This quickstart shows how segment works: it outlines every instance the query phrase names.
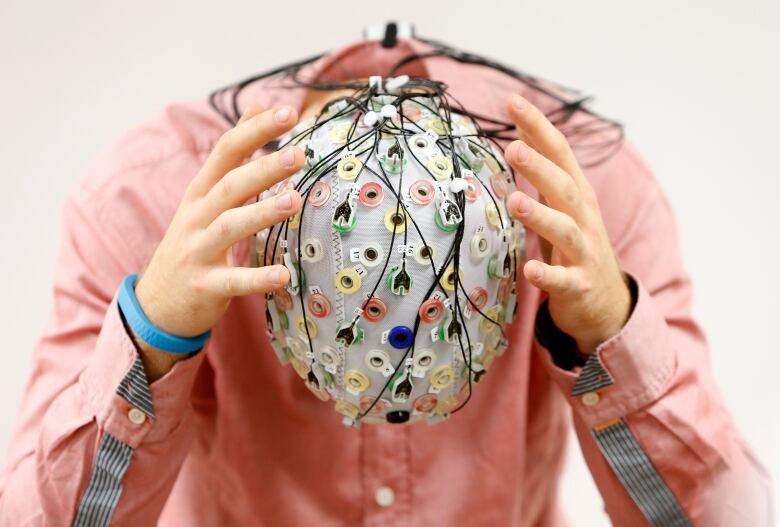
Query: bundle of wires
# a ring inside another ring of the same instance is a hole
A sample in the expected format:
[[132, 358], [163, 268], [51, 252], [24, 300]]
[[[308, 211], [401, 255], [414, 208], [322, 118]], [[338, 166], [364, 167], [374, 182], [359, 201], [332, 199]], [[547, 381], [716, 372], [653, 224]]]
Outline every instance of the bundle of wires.
[[[505, 210], [505, 197], [515, 188], [514, 175], [501, 157], [501, 143], [512, 138], [513, 124], [464, 109], [441, 81], [403, 76], [339, 82], [322, 82], [300, 79], [301, 68], [323, 56], [319, 55], [247, 79], [211, 94], [212, 107], [231, 124], [239, 120], [238, 96], [248, 86], [262, 79], [277, 79], [281, 89], [348, 90], [352, 93], [330, 101], [317, 116], [301, 123], [274, 147], [296, 144], [305, 151], [306, 166], [296, 175], [257, 198], [263, 199], [293, 187], [305, 198], [299, 215], [256, 235], [255, 258], [257, 265], [286, 264], [292, 277], [289, 288], [268, 296], [266, 322], [273, 346], [282, 364], [289, 363], [319, 399], [333, 401], [345, 424], [439, 421], [460, 410], [470, 399], [473, 386], [507, 347], [504, 326], [513, 320], [516, 303], [516, 268], [524, 261], [525, 234], [521, 224], [511, 221]], [[407, 56], [392, 69], [393, 74], [414, 61], [438, 55], [479, 67], [493, 68], [530, 87], [557, 104], [547, 115], [585, 156], [584, 167], [600, 163], [620, 146], [623, 126], [590, 112], [573, 90], [531, 77], [499, 63], [430, 40], [432, 52]]]

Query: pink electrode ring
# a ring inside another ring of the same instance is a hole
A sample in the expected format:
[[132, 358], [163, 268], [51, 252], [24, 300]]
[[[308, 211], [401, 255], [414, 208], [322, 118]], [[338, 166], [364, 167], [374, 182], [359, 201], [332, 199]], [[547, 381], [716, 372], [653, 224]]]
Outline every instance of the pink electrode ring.
[[385, 316], [387, 312], [387, 308], [384, 302], [378, 298], [373, 297], [364, 304], [363, 310], [364, 312], [363, 317], [370, 322], [380, 322]]
[[307, 306], [312, 315], [318, 318], [324, 318], [328, 316], [331, 310], [331, 305], [328, 299], [323, 294], [313, 294], [308, 297]]
[[331, 191], [330, 185], [322, 181], [318, 181], [313, 184], [311, 189], [308, 194], [307, 200], [313, 207], [320, 207], [326, 203], [330, 197]]
[[438, 399], [436, 395], [432, 394], [426, 394], [417, 398], [414, 402], [414, 411], [421, 413], [429, 413], [434, 410], [438, 403]]
[[482, 310], [486, 305], [488, 301], [488, 294], [487, 290], [481, 287], [475, 287], [468, 296], [471, 302], [477, 309]]
[[434, 323], [441, 319], [444, 313], [444, 305], [442, 301], [437, 298], [432, 298], [422, 303], [419, 310], [419, 315], [421, 320], [426, 323]]
[[274, 292], [273, 298], [276, 306], [279, 310], [284, 311], [288, 311], [292, 308], [293, 304], [293, 300], [289, 292], [285, 289], [281, 289]]
[[367, 207], [375, 207], [381, 204], [383, 200], [384, 194], [382, 187], [378, 182], [368, 182], [361, 186], [358, 198], [361, 204]]
[[430, 181], [422, 180], [418, 180], [413, 182], [409, 189], [412, 201], [420, 205], [427, 205], [433, 201], [435, 193], [433, 185]]
[[490, 177], [490, 184], [496, 197], [500, 199], [505, 199], [508, 194], [508, 188], [504, 174], [500, 174], [495, 174]]
[[475, 177], [469, 174], [470, 175], [465, 175], [463, 179], [466, 181], [467, 185], [466, 189], [464, 193], [465, 198], [470, 202], [475, 202], [481, 195], [482, 190], [480, 184]]

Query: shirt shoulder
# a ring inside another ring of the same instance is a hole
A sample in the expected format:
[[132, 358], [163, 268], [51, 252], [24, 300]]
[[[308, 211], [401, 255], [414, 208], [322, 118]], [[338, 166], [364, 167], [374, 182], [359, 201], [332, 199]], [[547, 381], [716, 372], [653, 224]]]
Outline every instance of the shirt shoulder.
[[[64, 225], [70, 229], [93, 228], [101, 230], [101, 236], [110, 250], [133, 253], [136, 268], [144, 262], [164, 233], [177, 208], [187, 186], [197, 172], [218, 138], [228, 129], [228, 124], [203, 100], [167, 104], [161, 111], [127, 130], [96, 156], [68, 191], [65, 201], [64, 223], [78, 221], [79, 225]], [[76, 209], [78, 214], [68, 214], [68, 209]]]

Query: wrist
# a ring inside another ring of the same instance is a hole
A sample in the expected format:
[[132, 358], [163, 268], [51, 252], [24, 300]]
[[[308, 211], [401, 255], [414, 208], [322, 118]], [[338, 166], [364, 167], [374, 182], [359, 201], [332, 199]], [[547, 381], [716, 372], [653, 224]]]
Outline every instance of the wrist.
[[118, 304], [127, 326], [131, 329], [137, 341], [141, 341], [151, 348], [174, 354], [190, 354], [198, 351], [203, 347], [210, 336], [210, 330], [194, 336], [185, 336], [171, 333], [160, 327], [148, 317], [137, 296], [135, 290], [137, 278], [137, 274], [131, 274], [125, 278], [120, 286], [118, 296]]
[[148, 382], [152, 383], [169, 372], [178, 361], [188, 358], [191, 355], [170, 353], [153, 347], [139, 338], [127, 322], [121, 308], [119, 308], [120, 316], [126, 332], [131, 339], [143, 363]]
[[589, 355], [602, 343], [617, 335], [625, 325], [631, 315], [636, 299], [636, 291], [633, 283], [626, 273], [621, 272], [621, 284], [611, 296], [608, 309], [604, 310], [604, 315], [598, 324], [591, 325], [587, 333], [573, 336], [579, 351], [584, 354]]

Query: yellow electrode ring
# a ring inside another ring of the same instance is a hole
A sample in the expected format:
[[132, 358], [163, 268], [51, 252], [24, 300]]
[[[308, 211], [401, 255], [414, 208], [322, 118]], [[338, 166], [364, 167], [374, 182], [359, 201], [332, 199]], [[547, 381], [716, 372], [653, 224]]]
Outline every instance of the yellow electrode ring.
[[342, 145], [346, 143], [348, 138], [349, 132], [351, 128], [351, 123], [341, 123], [334, 126], [331, 130], [329, 135], [332, 142], [337, 145]]
[[451, 160], [442, 154], [433, 155], [427, 164], [427, 168], [437, 180], [444, 180], [449, 178], [453, 172], [453, 164]]
[[361, 288], [362, 284], [362, 278], [354, 268], [344, 268], [335, 275], [335, 285], [338, 290], [344, 294], [349, 295], [353, 294]]
[[430, 385], [437, 389], [441, 390], [452, 384], [455, 378], [455, 371], [448, 365], [444, 365], [439, 367], [431, 373], [430, 380]]
[[[454, 291], [456, 288], [456, 282], [455, 278], [456, 276], [453, 264], [450, 264], [445, 271], [440, 279], [440, 283], [441, 287], [448, 291]], [[463, 277], [463, 273], [462, 269], [458, 269], [458, 281], [462, 283]]]
[[486, 216], [488, 223], [492, 226], [496, 228], [501, 228], [501, 218], [498, 209], [494, 203], [488, 203], [485, 208]]
[[347, 417], [354, 419], [359, 415], [360, 409], [354, 404], [346, 400], [338, 400], [335, 405], [335, 410], [339, 413]]
[[340, 160], [337, 166], [337, 172], [340, 178], [347, 181], [354, 181], [357, 177], [363, 167], [363, 163], [355, 155], [349, 155]]
[[307, 379], [309, 371], [309, 366], [302, 360], [296, 357], [290, 358], [290, 362], [298, 376], [302, 379]]
[[351, 369], [344, 374], [344, 382], [347, 388], [354, 392], [359, 393], [365, 391], [369, 387], [370, 383], [369, 378], [359, 370]]
[[401, 208], [390, 208], [385, 215], [384, 219], [384, 223], [389, 232], [393, 232], [393, 230], [396, 234], [405, 232], [409, 219], [405, 211]]
[[[296, 320], [296, 325], [302, 337], [307, 338], [308, 341], [316, 337], [318, 331], [316, 323], [311, 319], [306, 319], [305, 321], [303, 316], [301, 316]], [[307, 335], [307, 326], [308, 328], [308, 338]]]
[[440, 136], [444, 136], [448, 135], [448, 128], [445, 122], [438, 118], [433, 118], [428, 121], [426, 128], [432, 132]]

